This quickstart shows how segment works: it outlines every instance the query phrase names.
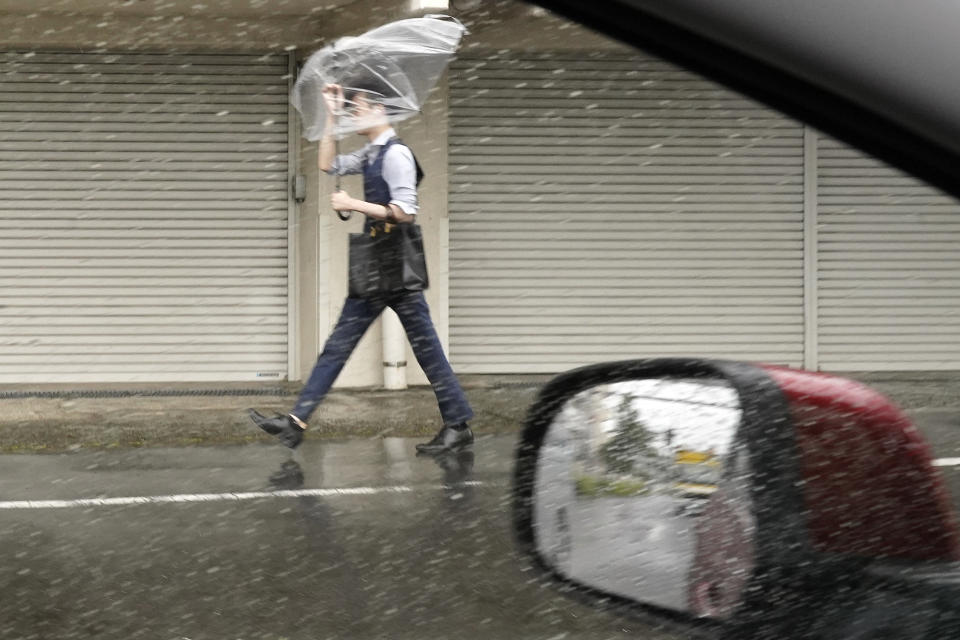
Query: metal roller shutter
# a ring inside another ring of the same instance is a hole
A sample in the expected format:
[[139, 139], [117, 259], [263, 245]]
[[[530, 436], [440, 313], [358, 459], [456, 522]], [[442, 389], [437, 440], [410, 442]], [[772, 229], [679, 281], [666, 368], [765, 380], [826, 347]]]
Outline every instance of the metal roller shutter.
[[547, 373], [601, 360], [678, 355], [724, 357], [800, 365], [803, 360], [803, 131], [800, 125], [712, 83], [655, 59], [635, 56], [557, 54], [458, 60], [451, 74], [450, 223], [451, 360], [461, 373]]
[[9, 53], [0, 56], [0, 291], [0, 382], [67, 382], [239, 380], [286, 376], [288, 347], [288, 121], [288, 60], [286, 56], [220, 55]]
[[831, 370], [960, 370], [960, 205], [956, 200], [909, 176], [821, 134], [818, 146], [819, 256], [819, 352], [821, 368]]

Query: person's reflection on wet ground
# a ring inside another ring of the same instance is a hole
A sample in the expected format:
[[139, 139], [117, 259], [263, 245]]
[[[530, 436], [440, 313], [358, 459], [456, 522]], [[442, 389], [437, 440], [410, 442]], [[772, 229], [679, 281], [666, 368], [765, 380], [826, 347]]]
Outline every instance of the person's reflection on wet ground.
[[473, 487], [471, 483], [473, 476], [474, 462], [475, 458], [472, 449], [457, 451], [445, 451], [441, 453], [431, 455], [418, 453], [418, 459], [428, 458], [434, 461], [443, 472], [443, 488], [445, 496], [451, 501], [459, 501], [471, 497]]
[[269, 485], [273, 490], [294, 490], [304, 488], [304, 473], [300, 464], [291, 457], [283, 462], [279, 470], [271, 474], [268, 479]]
[[[445, 496], [451, 500], [460, 500], [467, 497], [472, 488], [475, 455], [472, 448], [458, 451], [447, 451], [437, 454], [416, 453], [417, 460], [432, 460], [443, 472], [441, 484]], [[293, 455], [281, 462], [280, 468], [270, 474], [267, 481], [270, 491], [287, 491], [303, 489], [306, 483], [306, 475], [302, 466]], [[311, 469], [320, 474], [321, 469]], [[315, 477], [313, 484], [317, 485]]]
[[[298, 628], [326, 629], [335, 637], [358, 637], [355, 628], [368, 624], [365, 600], [368, 596], [369, 569], [363, 558], [352, 552], [348, 520], [334, 501], [310, 493], [309, 489], [323, 487], [325, 470], [322, 464], [314, 464], [299, 451], [290, 453], [266, 479], [271, 491], [304, 491], [293, 500], [291, 507], [280, 506], [273, 513], [270, 520], [281, 532], [266, 541], [270, 547], [278, 547], [285, 558], [275, 560], [271, 568], [256, 577], [264, 587], [265, 596], [256, 603], [267, 611], [281, 611]], [[318, 592], [326, 605], [318, 610], [293, 606], [303, 592]]]

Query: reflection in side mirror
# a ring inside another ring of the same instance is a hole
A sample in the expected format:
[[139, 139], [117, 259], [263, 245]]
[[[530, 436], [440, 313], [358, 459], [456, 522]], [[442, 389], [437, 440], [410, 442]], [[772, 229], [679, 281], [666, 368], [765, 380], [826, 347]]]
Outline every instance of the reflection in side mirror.
[[[534, 489], [534, 527], [539, 554], [563, 576], [597, 590], [672, 610], [719, 618], [729, 616], [740, 602], [746, 578], [753, 567], [752, 546], [755, 523], [749, 506], [748, 469], [744, 448], [736, 441], [741, 412], [735, 391], [722, 380], [655, 378], [600, 385], [581, 391], [564, 402], [549, 428], [540, 453]], [[711, 553], [716, 546], [703, 540], [722, 541], [722, 554]]]
[[678, 358], [612, 362], [567, 372], [548, 383], [531, 408], [517, 453], [514, 511], [517, 542], [540, 566], [590, 600], [622, 602], [650, 613], [669, 611], [688, 623], [697, 617], [722, 638], [759, 639], [848, 640], [852, 638], [959, 638], [960, 622], [955, 603], [960, 599], [960, 532], [943, 481], [932, 464], [931, 451], [908, 418], [885, 397], [854, 381], [824, 374], [746, 363]]

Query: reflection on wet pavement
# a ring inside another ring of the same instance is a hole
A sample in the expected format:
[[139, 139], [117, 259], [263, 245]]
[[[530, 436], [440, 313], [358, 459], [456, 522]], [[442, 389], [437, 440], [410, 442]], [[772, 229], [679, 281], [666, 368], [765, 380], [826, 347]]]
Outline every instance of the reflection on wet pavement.
[[319, 638], [447, 638], [465, 633], [476, 638], [553, 638], [682, 637], [657, 629], [659, 622], [638, 622], [567, 599], [553, 585], [545, 584], [513, 549], [509, 489], [514, 443], [512, 437], [479, 439], [473, 451], [430, 458], [416, 458], [412, 441], [396, 438], [327, 443], [309, 442], [293, 455], [279, 446], [257, 445], [231, 447], [83, 452], [52, 456], [0, 456], [3, 501], [282, 491], [332, 491], [324, 494], [186, 503], [39, 509], [0, 510], [0, 584], [5, 602], [0, 638], [172, 638], [314, 639]]
[[272, 488], [278, 490], [292, 490], [304, 488], [304, 474], [302, 468], [299, 463], [292, 459], [283, 461], [280, 469], [269, 476], [269, 483]]

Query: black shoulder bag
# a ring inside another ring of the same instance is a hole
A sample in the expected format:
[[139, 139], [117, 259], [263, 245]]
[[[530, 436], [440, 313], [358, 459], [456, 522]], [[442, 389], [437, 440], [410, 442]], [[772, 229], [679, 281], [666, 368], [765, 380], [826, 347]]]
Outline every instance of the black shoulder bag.
[[[378, 221], [363, 233], [349, 234], [349, 297], [358, 298], [389, 295], [407, 291], [423, 291], [429, 287], [421, 227], [415, 223], [391, 223]], [[417, 187], [425, 174], [414, 156]]]
[[423, 291], [429, 286], [421, 228], [417, 223], [376, 223], [368, 232], [351, 234], [349, 240], [349, 297], [359, 298], [388, 295], [406, 291]]

